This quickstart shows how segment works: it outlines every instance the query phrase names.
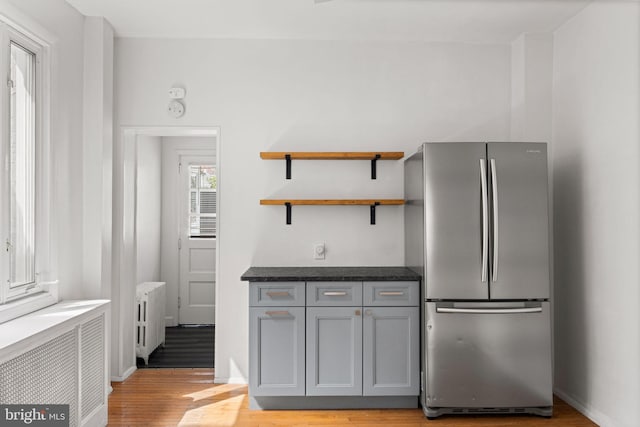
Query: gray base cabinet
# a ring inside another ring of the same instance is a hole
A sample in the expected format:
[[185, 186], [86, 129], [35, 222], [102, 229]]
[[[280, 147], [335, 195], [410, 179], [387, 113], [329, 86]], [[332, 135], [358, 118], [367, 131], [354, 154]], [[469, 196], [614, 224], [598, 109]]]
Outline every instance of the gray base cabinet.
[[363, 395], [368, 396], [415, 395], [419, 394], [419, 341], [420, 315], [418, 307], [365, 307], [363, 321]]
[[351, 307], [307, 307], [307, 328], [306, 342], [307, 354], [306, 379], [307, 383], [306, 392], [307, 396], [343, 396], [362, 395], [363, 376], [362, 365], [362, 323], [361, 310]]
[[249, 332], [251, 345], [250, 360], [251, 373], [249, 380], [250, 393], [257, 396], [305, 396], [305, 382], [304, 378], [305, 360], [305, 309], [301, 307], [271, 307], [267, 308], [253, 307], [250, 310], [250, 323]]
[[263, 409], [349, 407], [417, 407], [419, 391], [419, 351], [420, 337], [419, 283], [414, 281], [402, 282], [317, 282], [250, 283], [250, 366], [249, 379], [250, 407]]
[[305, 396], [305, 282], [281, 282], [256, 284], [250, 287], [249, 334], [250, 345], [249, 360], [250, 366], [249, 391], [252, 396]]

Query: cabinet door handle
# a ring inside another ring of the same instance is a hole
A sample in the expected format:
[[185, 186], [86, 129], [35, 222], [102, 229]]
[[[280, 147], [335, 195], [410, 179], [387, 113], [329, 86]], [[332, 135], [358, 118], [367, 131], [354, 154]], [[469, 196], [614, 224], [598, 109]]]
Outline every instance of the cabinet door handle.
[[323, 294], [325, 296], [346, 296], [348, 292], [344, 291], [324, 291]]
[[271, 316], [289, 316], [291, 315], [290, 312], [286, 311], [266, 311], [266, 315]]
[[381, 296], [402, 296], [404, 295], [404, 291], [380, 291], [379, 294]]
[[290, 296], [290, 293], [286, 291], [270, 291], [266, 292], [266, 295], [270, 297], [285, 297]]

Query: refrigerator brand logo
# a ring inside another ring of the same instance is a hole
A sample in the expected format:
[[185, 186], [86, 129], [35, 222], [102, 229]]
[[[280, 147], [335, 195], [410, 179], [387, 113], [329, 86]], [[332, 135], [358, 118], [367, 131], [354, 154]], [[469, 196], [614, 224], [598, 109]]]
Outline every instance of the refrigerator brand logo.
[[527, 153], [541, 153], [541, 150], [534, 150], [528, 149], [530, 150], [526, 150]]

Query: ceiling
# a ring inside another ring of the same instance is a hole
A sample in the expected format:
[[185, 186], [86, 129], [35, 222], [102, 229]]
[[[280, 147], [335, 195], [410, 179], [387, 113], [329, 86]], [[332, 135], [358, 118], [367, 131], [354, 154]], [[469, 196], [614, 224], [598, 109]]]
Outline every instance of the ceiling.
[[84, 15], [105, 17], [113, 26], [118, 37], [282, 39], [327, 40], [430, 41], [485, 43], [508, 43], [524, 32], [547, 32], [552, 31], [583, 8], [591, 0], [191, 0], [66, 0]]

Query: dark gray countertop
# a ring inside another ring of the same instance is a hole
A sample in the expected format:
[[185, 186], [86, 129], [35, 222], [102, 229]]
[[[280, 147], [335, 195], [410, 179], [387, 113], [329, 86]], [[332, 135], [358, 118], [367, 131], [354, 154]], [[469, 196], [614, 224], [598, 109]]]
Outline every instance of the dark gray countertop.
[[241, 277], [242, 281], [259, 282], [288, 281], [416, 281], [421, 279], [420, 275], [406, 267], [250, 267]]

